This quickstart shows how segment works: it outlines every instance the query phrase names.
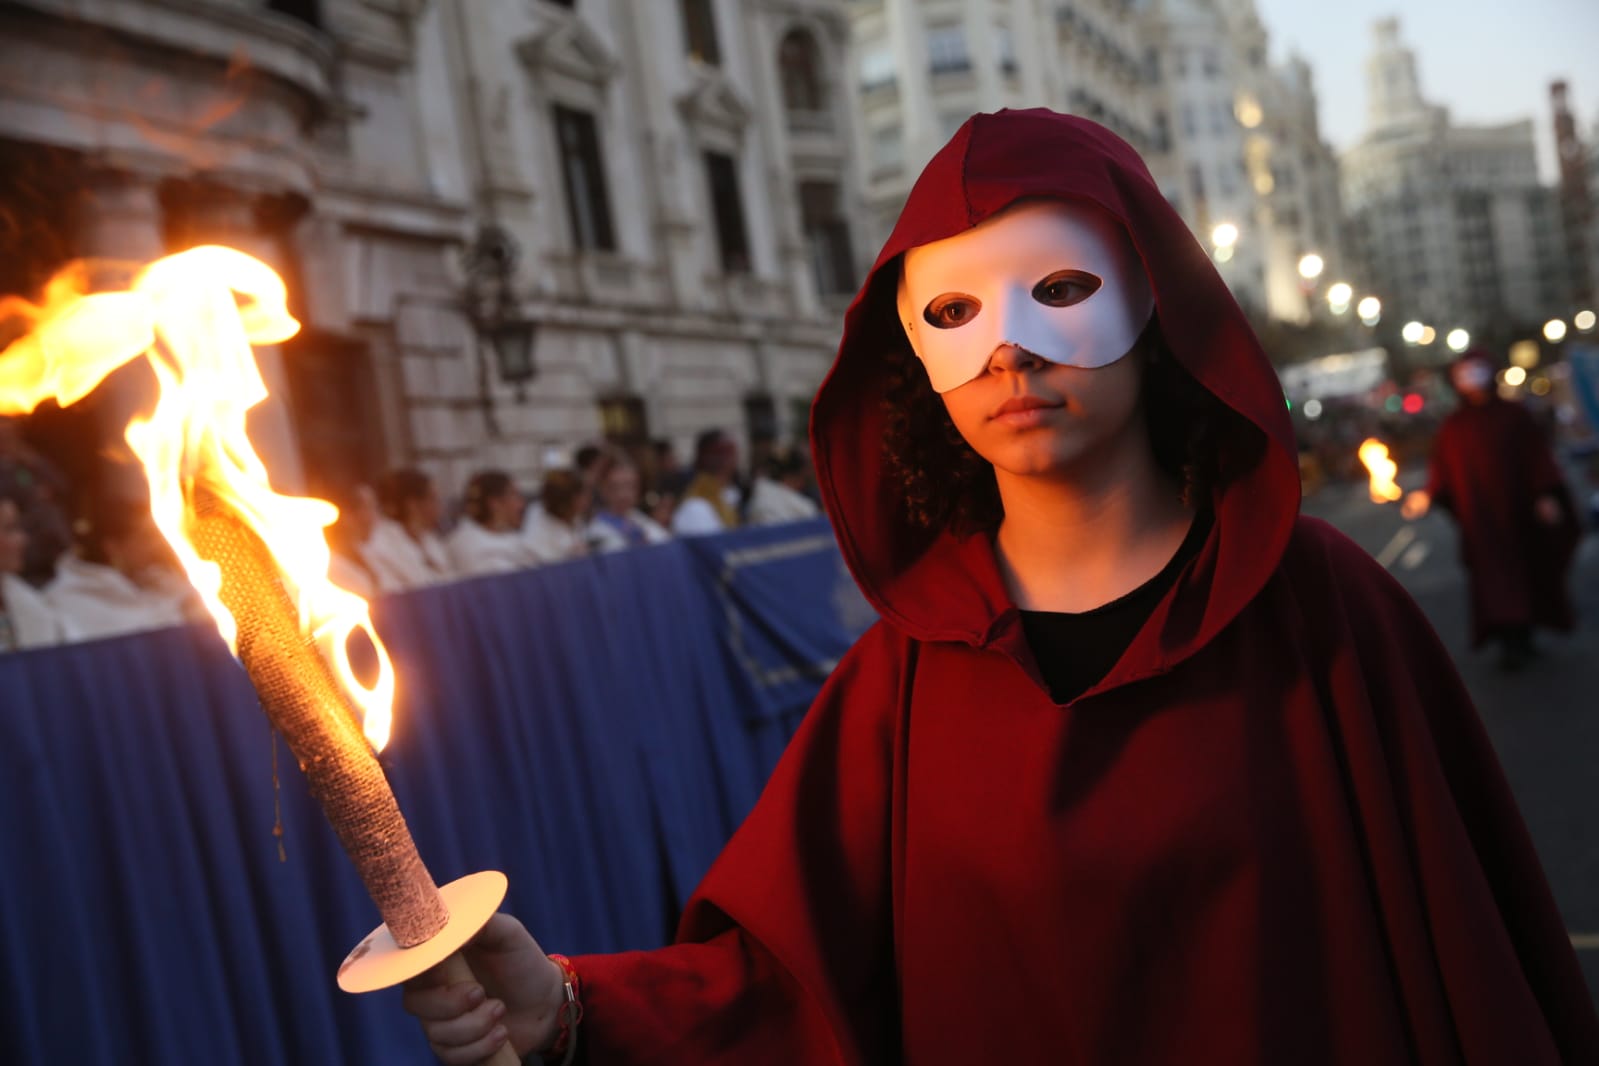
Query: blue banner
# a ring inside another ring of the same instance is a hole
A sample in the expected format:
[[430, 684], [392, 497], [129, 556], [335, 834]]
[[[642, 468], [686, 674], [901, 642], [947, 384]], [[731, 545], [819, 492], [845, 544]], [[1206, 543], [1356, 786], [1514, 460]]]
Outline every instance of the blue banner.
[[1579, 407], [1594, 432], [1599, 435], [1599, 347], [1583, 345], [1570, 347], [1566, 359], [1572, 370], [1571, 386]]
[[746, 713], [762, 717], [780, 716], [806, 704], [846, 650], [877, 617], [846, 569], [827, 521], [816, 520], [748, 531], [736, 538], [704, 538], [687, 542], [703, 568], [715, 600], [721, 639], [750, 690]]
[[[682, 904], [752, 804], [827, 670], [870, 617], [853, 596], [823, 521], [687, 541], [426, 590], [377, 602], [374, 615], [400, 673], [393, 739], [380, 757], [424, 859], [439, 884], [480, 869], [502, 869], [511, 880], [508, 904], [550, 951], [581, 952], [653, 947], [669, 940]], [[0, 997], [0, 1061], [101, 1064], [206, 1062], [268, 1066], [348, 1062], [419, 1066], [435, 1061], [395, 991], [349, 997], [333, 984], [336, 965], [380, 920], [285, 748], [278, 751], [249, 682], [211, 629], [196, 627], [0, 657], [0, 860], [8, 874], [0, 900], [0, 951], [8, 994]], [[273, 826], [280, 807], [288, 861], [280, 861]]]

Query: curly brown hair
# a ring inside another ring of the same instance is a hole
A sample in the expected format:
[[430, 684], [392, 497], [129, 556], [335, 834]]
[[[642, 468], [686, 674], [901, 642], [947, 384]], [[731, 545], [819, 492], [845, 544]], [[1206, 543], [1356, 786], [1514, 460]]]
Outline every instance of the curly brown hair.
[[[890, 481], [897, 485], [908, 519], [915, 526], [963, 535], [996, 528], [1004, 514], [993, 469], [961, 436], [907, 341], [893, 346], [887, 356], [888, 373], [884, 396], [885, 429], [882, 450]], [[1142, 388], [1145, 420], [1157, 465], [1181, 484], [1183, 503], [1195, 508], [1209, 499], [1226, 466], [1226, 437], [1243, 419], [1202, 386], [1171, 353], [1153, 317], [1133, 350], [1145, 360]]]

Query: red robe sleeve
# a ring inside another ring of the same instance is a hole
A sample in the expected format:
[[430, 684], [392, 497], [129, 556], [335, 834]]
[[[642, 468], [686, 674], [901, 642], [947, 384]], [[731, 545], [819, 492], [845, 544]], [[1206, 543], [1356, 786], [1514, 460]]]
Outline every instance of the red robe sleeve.
[[1453, 480], [1454, 451], [1458, 446], [1455, 441], [1457, 427], [1452, 421], [1446, 419], [1435, 438], [1429, 460], [1428, 479], [1425, 490], [1433, 505], [1451, 511], [1456, 509]]
[[685, 909], [676, 944], [660, 950], [580, 957], [573, 961], [583, 982], [582, 1044], [591, 1063], [860, 1064], [895, 1060], [898, 1043], [890, 874], [891, 785], [895, 771], [904, 642], [880, 623], [859, 640], [831, 675], [772, 775], [757, 805], [724, 850]]
[[[1353, 800], [1366, 830], [1368, 858], [1407, 1012], [1413, 1020], [1422, 1061], [1585, 1063], [1599, 1062], [1599, 1022], [1563, 921], [1494, 750], [1468, 693], [1427, 619], [1402, 586], [1353, 544], [1323, 526], [1324, 573], [1333, 576], [1323, 592], [1342, 609], [1322, 614], [1326, 646], [1333, 650], [1322, 681], [1347, 753]], [[1515, 960], [1520, 972], [1506, 972], [1505, 960]]]

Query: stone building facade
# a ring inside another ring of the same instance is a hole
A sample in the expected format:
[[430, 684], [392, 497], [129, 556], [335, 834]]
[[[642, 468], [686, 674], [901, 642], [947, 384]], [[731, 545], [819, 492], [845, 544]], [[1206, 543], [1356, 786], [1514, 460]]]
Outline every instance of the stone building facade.
[[1053, 4], [1029, 0], [856, 0], [848, 5], [856, 63], [850, 77], [858, 118], [870, 241], [877, 246], [886, 238], [915, 178], [931, 157], [972, 113], [1041, 106], [1084, 115], [1104, 123], [1147, 153], [1158, 151], [1159, 139], [1135, 5], [1124, 0], [1062, 0]]
[[[32, 292], [60, 265], [81, 257], [138, 262], [203, 241], [228, 243], [262, 257], [287, 277], [302, 334], [260, 358], [273, 397], [251, 422], [280, 483], [323, 491], [399, 464], [422, 464], [453, 495], [475, 468], [502, 466], [527, 485], [579, 444], [604, 438], [633, 446], [666, 437], [684, 450], [699, 429], [717, 425], [744, 437], [795, 438], [837, 343], [841, 309], [861, 270], [855, 138], [841, 81], [848, 41], [841, 0], [267, 0], [31, 0], [0, 10], [1, 292]], [[497, 311], [533, 325], [536, 377], [516, 387], [500, 378], [466, 256], [487, 232], [518, 253]], [[88, 416], [118, 425], [143, 388], [138, 381], [109, 391]]]
[[1321, 255], [1330, 273], [1341, 261], [1336, 159], [1320, 135], [1308, 65], [1299, 60], [1279, 69], [1268, 65], [1266, 33], [1251, 0], [858, 0], [849, 6], [855, 52], [855, 85], [870, 233], [875, 242], [884, 238], [921, 167], [970, 113], [1040, 105], [1094, 119], [1130, 141], [1143, 155], [1162, 190], [1207, 247], [1218, 224], [1236, 226], [1237, 241], [1217, 255], [1218, 267], [1239, 299], [1263, 315], [1302, 321], [1312, 303], [1298, 274], [1299, 259], [1312, 252]]

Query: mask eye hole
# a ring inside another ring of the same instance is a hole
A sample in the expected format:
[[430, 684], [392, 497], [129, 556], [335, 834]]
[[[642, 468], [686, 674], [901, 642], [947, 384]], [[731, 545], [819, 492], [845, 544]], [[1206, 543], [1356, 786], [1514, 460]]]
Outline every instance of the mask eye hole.
[[981, 302], [974, 297], [960, 293], [947, 293], [932, 300], [924, 309], [922, 317], [930, 325], [939, 329], [953, 329], [967, 324], [978, 315], [982, 307]]
[[1046, 306], [1061, 308], [1071, 306], [1085, 300], [1102, 286], [1102, 281], [1097, 277], [1081, 270], [1061, 270], [1048, 275], [1033, 288], [1032, 295], [1037, 302]]

